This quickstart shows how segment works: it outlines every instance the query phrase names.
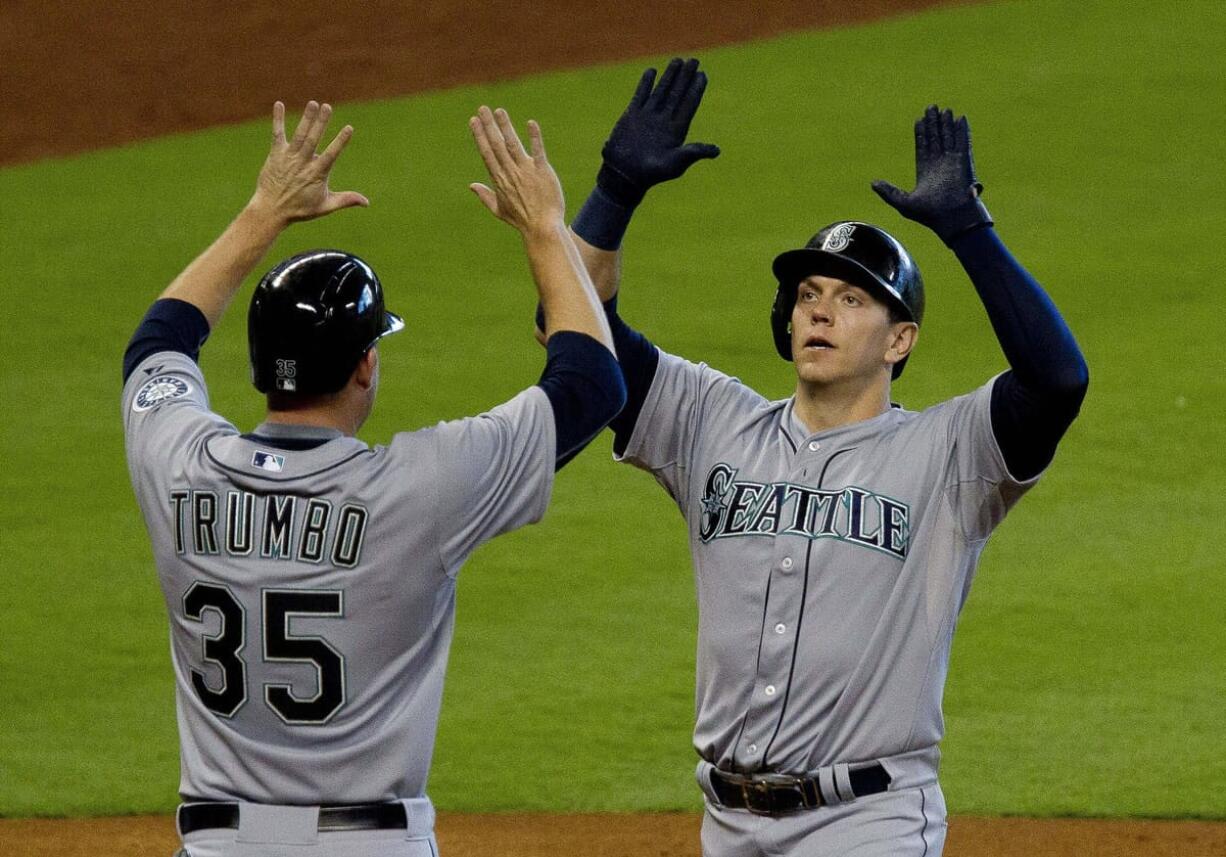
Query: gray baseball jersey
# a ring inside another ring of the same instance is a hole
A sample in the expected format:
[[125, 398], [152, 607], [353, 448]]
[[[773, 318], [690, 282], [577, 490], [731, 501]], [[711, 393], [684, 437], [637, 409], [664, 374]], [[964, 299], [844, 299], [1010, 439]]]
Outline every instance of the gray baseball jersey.
[[621, 458], [652, 473], [675, 500], [688, 524], [699, 611], [694, 747], [704, 760], [726, 770], [810, 773], [827, 766], [909, 754], [931, 768], [931, 778], [907, 773], [913, 783], [934, 780], [943, 725], [941, 701], [954, 625], [986, 538], [1033, 481], [1017, 482], [1008, 473], [990, 425], [991, 384], [918, 413], [895, 408], [869, 420], [812, 435], [795, 415], [792, 399], [770, 402], [735, 379], [662, 352], [653, 383]]
[[278, 804], [365, 803], [424, 795], [454, 618], [456, 576], [466, 557], [485, 540], [543, 517], [553, 483], [555, 431], [551, 407], [543, 390], [534, 386], [485, 414], [394, 436], [388, 446], [372, 447], [336, 431], [264, 424], [253, 435], [294, 439], [276, 446], [243, 437], [233, 425], [211, 412], [200, 367], [183, 354], [165, 352], [146, 358], [125, 384], [123, 403], [129, 471], [150, 536], [169, 617], [181, 751], [181, 793], [186, 800], [235, 800]]

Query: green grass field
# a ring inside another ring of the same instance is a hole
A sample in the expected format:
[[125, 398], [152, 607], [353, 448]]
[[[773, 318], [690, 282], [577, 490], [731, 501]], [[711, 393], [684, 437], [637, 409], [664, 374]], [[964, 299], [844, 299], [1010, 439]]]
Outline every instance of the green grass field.
[[[701, 53], [712, 83], [692, 136], [721, 144], [724, 156], [650, 195], [627, 239], [622, 312], [664, 348], [727, 370], [774, 397], [790, 393], [792, 370], [774, 357], [766, 325], [772, 257], [837, 217], [867, 218], [895, 231], [917, 256], [929, 287], [929, 307], [921, 344], [895, 396], [918, 409], [978, 385], [1005, 366], [972, 288], [938, 240], [893, 213], [868, 190], [870, 179], [912, 180], [911, 120], [934, 99], [970, 115], [978, 165], [1000, 233], [1055, 297], [1091, 363], [1091, 393], [1049, 476], [1017, 509], [988, 548], [957, 635], [947, 693], [944, 786], [954, 813], [1226, 817], [1226, 555], [1222, 409], [1226, 385], [1216, 357], [1222, 292], [1223, 91], [1226, 5], [1175, 1], [1137, 13], [1132, 4], [1032, 2], [944, 10], [866, 27], [800, 35]], [[264, 121], [1, 171], [3, 487], [0, 504], [0, 815], [166, 812], [176, 803], [177, 747], [165, 620], [145, 535], [126, 477], [118, 402], [120, 352], [147, 304], [244, 203], [265, 153]], [[648, 476], [610, 463], [606, 437], [561, 473], [545, 522], [484, 547], [466, 566], [430, 791], [447, 810], [655, 810], [699, 807], [690, 744], [695, 606], [681, 517]], [[367, 192], [374, 206], [291, 229], [274, 254], [333, 244], [372, 261], [411, 330], [384, 343], [381, 401], [362, 436], [368, 441], [494, 405], [537, 378], [542, 358], [529, 333], [534, 297], [515, 234], [489, 217], [465, 187], [482, 173], [464, 122], [478, 103], [503, 104], [517, 120], [539, 119], [574, 212], [590, 186], [603, 136], [629, 96], [642, 61], [373, 104], [339, 105], [338, 118], [358, 128], [335, 183]], [[258, 422], [261, 402], [249, 385], [241, 307], [216, 332], [202, 358], [216, 408], [246, 429]]]

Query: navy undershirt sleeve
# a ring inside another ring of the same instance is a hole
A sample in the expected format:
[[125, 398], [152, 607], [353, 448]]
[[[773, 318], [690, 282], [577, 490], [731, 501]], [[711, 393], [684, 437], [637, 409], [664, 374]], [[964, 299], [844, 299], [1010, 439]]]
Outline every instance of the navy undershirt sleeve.
[[625, 402], [625, 388], [617, 361], [607, 348], [589, 335], [575, 331], [557, 331], [548, 340], [546, 365], [538, 384], [544, 391], [552, 404], [557, 436], [555, 469], [559, 469], [582, 450], [617, 413]]
[[198, 363], [199, 352], [210, 332], [209, 324], [202, 312], [193, 304], [173, 298], [165, 298], [155, 301], [138, 326], [127, 346], [123, 359], [123, 379], [125, 383], [137, 366], [150, 355], [162, 351], [172, 351], [185, 354]]
[[626, 386], [626, 403], [616, 418], [610, 422], [610, 428], [615, 432], [614, 449], [617, 454], [623, 453], [631, 437], [646, 398], [654, 380], [659, 360], [659, 349], [641, 333], [627, 325], [617, 312], [618, 296], [614, 295], [604, 306]]
[[1021, 481], [1037, 476], [1050, 462], [1060, 439], [1076, 417], [1088, 387], [1088, 368], [1074, 337], [1052, 301], [1033, 277], [1015, 260], [991, 226], [970, 231], [954, 238], [950, 244], [981, 298], [1011, 370], [999, 377], [992, 390], [991, 413], [993, 432], [1011, 474]]
[[[614, 449], [619, 455], [623, 452], [631, 436], [644, 402], [653, 382], [659, 359], [658, 349], [643, 335], [626, 324], [617, 313], [618, 296], [615, 295], [603, 304], [611, 331], [626, 389], [626, 401], [620, 412], [608, 425], [615, 432]], [[545, 330], [545, 320], [542, 308], [538, 304], [536, 316], [536, 325], [539, 330]], [[567, 461], [583, 449], [582, 445], [571, 452]]]

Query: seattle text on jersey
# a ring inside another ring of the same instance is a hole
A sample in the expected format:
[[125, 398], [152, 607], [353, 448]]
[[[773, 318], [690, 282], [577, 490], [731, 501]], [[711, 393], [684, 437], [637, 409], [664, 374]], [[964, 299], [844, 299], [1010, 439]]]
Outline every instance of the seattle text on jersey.
[[882, 551], [906, 559], [910, 537], [909, 506], [899, 501], [855, 486], [826, 490], [785, 482], [764, 483], [736, 480], [737, 469], [723, 462], [714, 465], [708, 473], [701, 502], [700, 540], [704, 543], [720, 538], [747, 536], [801, 535], [811, 539], [830, 538]]

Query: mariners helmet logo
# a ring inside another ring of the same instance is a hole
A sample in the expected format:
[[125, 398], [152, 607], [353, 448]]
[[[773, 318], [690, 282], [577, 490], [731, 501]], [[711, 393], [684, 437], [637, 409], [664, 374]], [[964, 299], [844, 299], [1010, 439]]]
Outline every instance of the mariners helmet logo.
[[839, 252], [845, 249], [849, 245], [852, 235], [855, 230], [855, 225], [850, 223], [844, 223], [832, 230], [824, 239], [821, 249], [832, 252]]
[[296, 360], [288, 359], [278, 359], [275, 361], [276, 373], [275, 385], [278, 390], [288, 392], [292, 392], [296, 391]]
[[191, 391], [190, 384], [177, 376], [163, 375], [151, 379], [144, 384], [136, 395], [132, 406], [134, 411], [141, 412], [149, 410], [167, 401], [185, 396]]

